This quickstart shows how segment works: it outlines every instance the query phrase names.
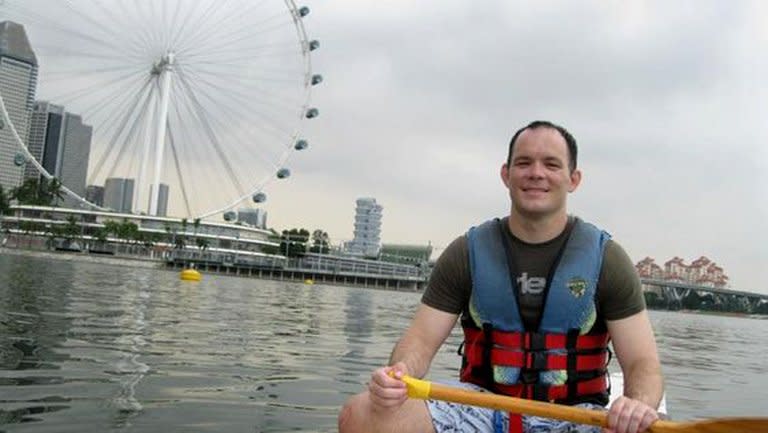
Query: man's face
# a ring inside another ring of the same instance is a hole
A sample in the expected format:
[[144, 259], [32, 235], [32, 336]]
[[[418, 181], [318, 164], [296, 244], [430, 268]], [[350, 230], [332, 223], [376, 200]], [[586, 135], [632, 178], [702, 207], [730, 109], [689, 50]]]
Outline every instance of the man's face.
[[514, 145], [510, 165], [504, 164], [501, 171], [502, 180], [509, 190], [514, 211], [524, 216], [535, 218], [550, 216], [560, 212], [566, 213], [566, 202], [567, 194], [575, 190], [581, 179], [581, 173], [577, 169], [571, 173], [569, 167], [569, 154], [566, 142], [557, 130], [545, 127], [525, 130], [519, 135]]

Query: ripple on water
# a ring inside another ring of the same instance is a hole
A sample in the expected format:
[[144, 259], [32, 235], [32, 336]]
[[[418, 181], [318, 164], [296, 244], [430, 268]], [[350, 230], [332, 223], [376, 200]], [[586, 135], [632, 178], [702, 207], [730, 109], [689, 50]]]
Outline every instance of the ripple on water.
[[[36, 432], [64, 430], [90, 432], [125, 430], [168, 433], [172, 431], [235, 432], [336, 431], [336, 412], [347, 397], [362, 390], [374, 369], [384, 364], [419, 302], [420, 294], [266, 281], [210, 275], [197, 284], [182, 283], [174, 271], [131, 269], [29, 257], [11, 259], [0, 256], [0, 407], [0, 426], [34, 421]], [[667, 379], [669, 408], [675, 418], [760, 414], [768, 370], [764, 363], [768, 321], [724, 318], [690, 314], [651, 312]], [[462, 334], [456, 330], [435, 358], [430, 374], [433, 378], [454, 378], [460, 362], [456, 350]], [[47, 275], [29, 275], [44, 266]]]

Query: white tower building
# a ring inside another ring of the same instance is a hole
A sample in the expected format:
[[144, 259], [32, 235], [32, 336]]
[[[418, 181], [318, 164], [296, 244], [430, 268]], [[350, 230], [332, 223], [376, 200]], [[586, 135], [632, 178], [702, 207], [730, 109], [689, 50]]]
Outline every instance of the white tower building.
[[349, 254], [371, 258], [378, 257], [381, 245], [380, 240], [382, 213], [383, 207], [377, 203], [374, 198], [359, 198], [356, 202], [356, 211], [354, 227], [354, 239], [347, 244], [347, 251]]

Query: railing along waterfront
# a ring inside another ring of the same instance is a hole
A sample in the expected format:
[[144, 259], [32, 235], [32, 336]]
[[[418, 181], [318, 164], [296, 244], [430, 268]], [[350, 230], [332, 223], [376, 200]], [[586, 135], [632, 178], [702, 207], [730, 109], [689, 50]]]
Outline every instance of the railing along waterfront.
[[768, 314], [768, 295], [746, 291], [704, 286], [682, 282], [643, 278], [642, 281], [646, 302], [650, 308], [669, 310], [693, 310], [745, 314]]

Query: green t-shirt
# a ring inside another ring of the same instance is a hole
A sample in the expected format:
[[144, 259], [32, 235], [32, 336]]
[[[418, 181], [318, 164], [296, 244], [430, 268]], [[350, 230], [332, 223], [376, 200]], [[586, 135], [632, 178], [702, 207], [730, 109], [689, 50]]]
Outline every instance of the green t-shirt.
[[[519, 293], [518, 301], [522, 318], [528, 328], [533, 323], [538, 323], [544, 300], [544, 291], [546, 280], [551, 274], [550, 270], [573, 225], [575, 218], [571, 217], [565, 230], [552, 240], [535, 244], [527, 243], [515, 237], [509, 230], [506, 218], [501, 221], [511, 245], [511, 253], [517, 268], [517, 275], [512, 275], [512, 280], [517, 282]], [[609, 240], [606, 244], [596, 295], [598, 319], [596, 325], [600, 328], [605, 327], [604, 320], [620, 320], [646, 309], [640, 281], [632, 261], [621, 246], [613, 240]], [[429, 283], [422, 297], [422, 303], [442, 311], [457, 314], [467, 314], [472, 285], [468, 248], [466, 236], [462, 235], [453, 241], [440, 256], [432, 272]]]

